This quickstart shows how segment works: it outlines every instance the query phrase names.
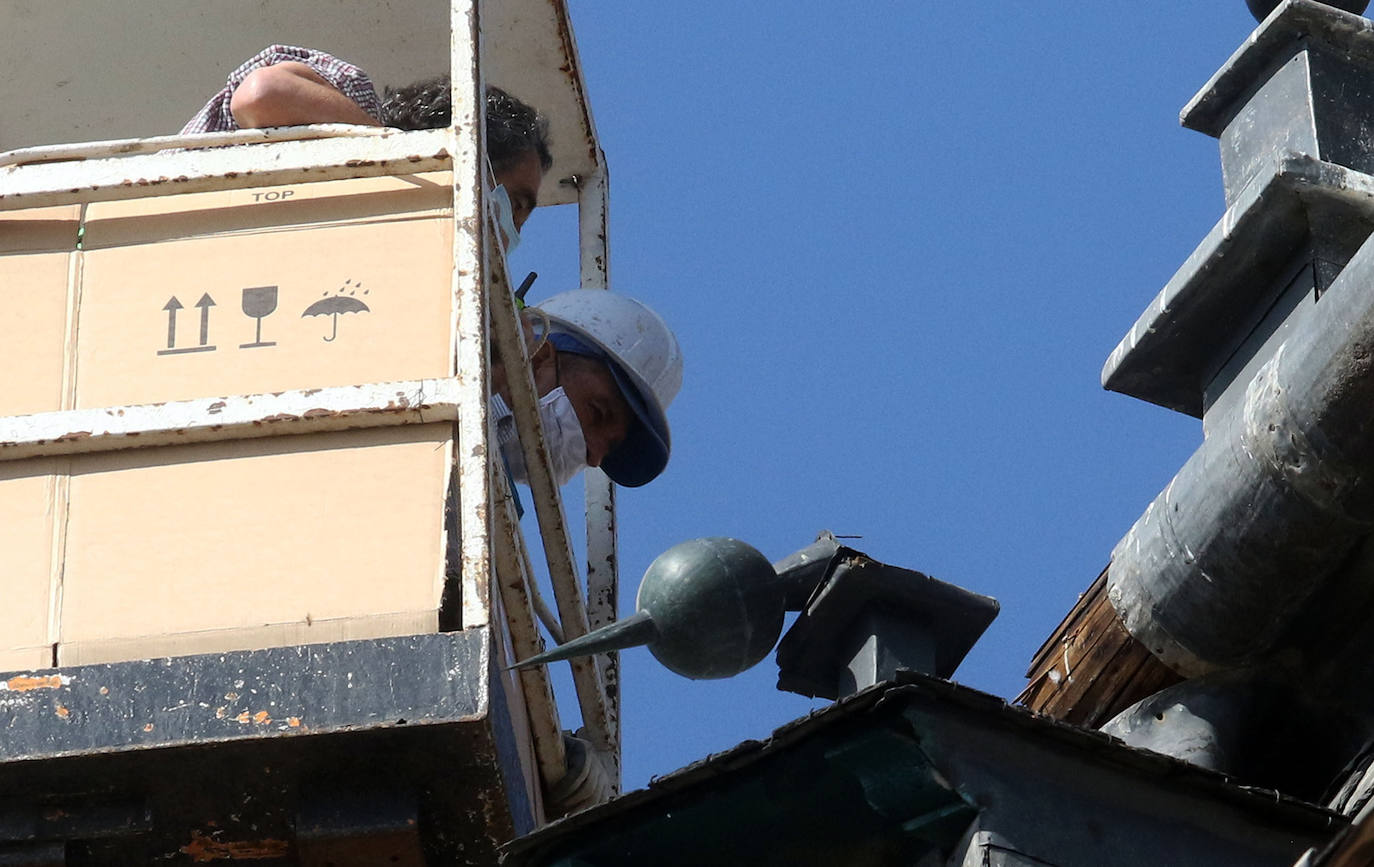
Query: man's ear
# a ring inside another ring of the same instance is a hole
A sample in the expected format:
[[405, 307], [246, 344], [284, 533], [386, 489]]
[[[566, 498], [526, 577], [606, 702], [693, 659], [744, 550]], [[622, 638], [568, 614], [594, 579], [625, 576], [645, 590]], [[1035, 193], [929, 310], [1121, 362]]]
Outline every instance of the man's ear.
[[531, 358], [531, 367], [537, 394], [541, 397], [553, 390], [557, 384], [556, 348], [547, 340], [542, 342], [538, 349]]

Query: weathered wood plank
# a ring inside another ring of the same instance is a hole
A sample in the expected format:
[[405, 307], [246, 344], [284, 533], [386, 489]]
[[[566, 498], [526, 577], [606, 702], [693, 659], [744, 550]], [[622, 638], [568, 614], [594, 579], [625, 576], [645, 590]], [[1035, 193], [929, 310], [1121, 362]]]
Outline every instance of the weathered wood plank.
[[1030, 682], [1015, 701], [1033, 710], [1082, 727], [1096, 728], [1127, 707], [1182, 678], [1149, 653], [1146, 647], [1128, 634], [1105, 594], [1109, 566], [1093, 582], [1034, 656], [1027, 673]]

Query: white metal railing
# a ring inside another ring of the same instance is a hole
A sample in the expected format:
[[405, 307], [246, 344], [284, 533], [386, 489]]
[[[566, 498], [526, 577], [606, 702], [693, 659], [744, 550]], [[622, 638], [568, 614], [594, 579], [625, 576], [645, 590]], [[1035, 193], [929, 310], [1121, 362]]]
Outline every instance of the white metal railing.
[[450, 377], [208, 398], [106, 408], [64, 410], [0, 418], [0, 461], [64, 454], [77, 454], [116, 450], [409, 424], [457, 421], [459, 381]]
[[0, 167], [32, 165], [41, 163], [70, 162], [109, 157], [119, 157], [173, 150], [195, 149], [264, 142], [305, 140], [334, 137], [367, 137], [388, 135], [397, 131], [383, 127], [347, 124], [316, 124], [302, 126], [243, 129], [231, 131], [61, 144], [28, 147], [0, 153]]
[[[614, 621], [617, 617], [619, 592], [615, 486], [602, 470], [590, 468], [584, 473], [587, 559], [587, 605], [589, 626], [594, 629]], [[598, 153], [599, 171], [589, 177], [578, 178], [580, 280], [581, 288], [607, 290], [610, 284], [609, 249], [609, 181], [604, 156]], [[616, 764], [611, 775], [619, 792], [621, 748], [620, 687], [619, 652], [611, 651], [596, 656], [606, 697], [607, 731], [610, 747], [606, 753]]]
[[[0, 210], [7, 210], [319, 181], [444, 170], [452, 164], [453, 138], [448, 130], [399, 131], [385, 130], [355, 135], [369, 127], [343, 127], [339, 136], [332, 127], [302, 127], [296, 135], [260, 135], [277, 131], [258, 130], [246, 140], [259, 143], [247, 146], [168, 150], [168, 146], [191, 141], [225, 143], [244, 137], [239, 133], [222, 133], [190, 138], [160, 137], [156, 148], [137, 148], [124, 141], [49, 149], [33, 148], [7, 153], [15, 162], [0, 168]], [[26, 162], [46, 153], [54, 155], [52, 161]], [[90, 158], [76, 157], [83, 147], [89, 149]]]
[[[574, 638], [587, 631], [584, 599], [578, 585], [560, 499], [542, 432], [528, 355], [499, 246], [485, 200], [487, 184], [484, 154], [486, 89], [480, 62], [484, 50], [480, 0], [450, 0], [450, 63], [452, 111], [449, 150], [453, 160], [454, 220], [454, 373], [460, 381], [458, 435], [464, 446], [455, 450], [461, 546], [464, 626], [495, 600], [503, 585], [498, 577], [495, 595], [486, 583], [494, 573], [493, 530], [496, 496], [487, 402], [490, 391], [490, 354], [493, 344], [503, 360], [515, 417], [564, 638]], [[581, 660], [571, 663], [584, 729], [603, 755], [612, 749], [605, 694], [595, 662]], [[505, 606], [508, 620], [515, 609], [521, 631], [526, 627], [525, 605], [516, 600]], [[556, 759], [560, 747], [542, 746], [540, 768]], [[521, 677], [525, 698], [542, 702], [547, 694], [542, 688], [526, 689]], [[524, 594], [534, 598], [533, 584], [523, 581]], [[550, 704], [546, 710], [556, 721], [556, 709]], [[545, 778], [546, 789], [558, 781]], [[548, 737], [532, 728], [532, 736]]]
[[[564, 640], [570, 640], [589, 632], [585, 603], [577, 578], [577, 573], [557, 483], [554, 478], [537, 407], [538, 399], [513, 295], [504, 288], [491, 292], [491, 320], [493, 341], [505, 363], [512, 410], [519, 436]], [[570, 663], [584, 726], [599, 750], [605, 751], [611, 748], [605, 695], [596, 661], [579, 657]]]
[[[538, 598], [534, 573], [515, 513], [514, 500], [503, 473], [494, 473], [493, 488], [496, 493], [493, 500], [497, 528], [495, 552], [497, 584], [513, 652], [517, 659], [529, 658], [544, 649], [535, 620], [535, 606], [531, 603]], [[530, 723], [531, 739], [540, 778], [547, 790], [561, 780], [567, 769], [560, 722], [547, 669], [536, 666], [516, 672]]]

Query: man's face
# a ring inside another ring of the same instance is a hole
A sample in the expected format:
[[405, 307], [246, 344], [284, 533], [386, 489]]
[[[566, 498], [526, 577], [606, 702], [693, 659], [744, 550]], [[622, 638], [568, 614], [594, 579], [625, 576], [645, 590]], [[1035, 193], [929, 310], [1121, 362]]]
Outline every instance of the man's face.
[[633, 411], [618, 387], [609, 369], [601, 362], [583, 357], [568, 355], [560, 365], [560, 380], [578, 418], [586, 445], [587, 466], [598, 467], [606, 456], [622, 443], [626, 437], [633, 419]]
[[542, 169], [538, 155], [533, 151], [528, 151], [517, 162], [495, 175], [496, 182], [504, 187], [511, 201], [513, 221], [517, 230], [521, 229], [537, 204], [538, 192], [543, 176]]
[[[633, 421], [633, 411], [618, 387], [612, 374], [603, 362], [571, 353], [558, 353], [551, 343], [543, 343], [531, 360], [537, 394], [542, 397], [562, 385], [578, 419], [586, 446], [587, 466], [596, 467], [623, 442]], [[532, 340], [532, 335], [527, 332], [527, 340]]]

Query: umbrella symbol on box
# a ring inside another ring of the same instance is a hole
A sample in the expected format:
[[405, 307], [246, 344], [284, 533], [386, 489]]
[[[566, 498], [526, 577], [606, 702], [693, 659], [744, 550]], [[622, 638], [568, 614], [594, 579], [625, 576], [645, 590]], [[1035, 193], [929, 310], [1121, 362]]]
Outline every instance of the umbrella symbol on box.
[[[360, 299], [355, 297], [362, 284], [354, 285], [350, 290], [351, 280], [346, 282], [334, 295], [323, 298], [313, 303], [302, 312], [301, 317], [331, 315], [333, 320], [333, 330], [330, 336], [322, 338], [327, 342], [333, 341], [337, 336], [338, 318], [340, 314], [370, 312], [370, 308]], [[364, 290], [363, 295], [369, 294]]]

